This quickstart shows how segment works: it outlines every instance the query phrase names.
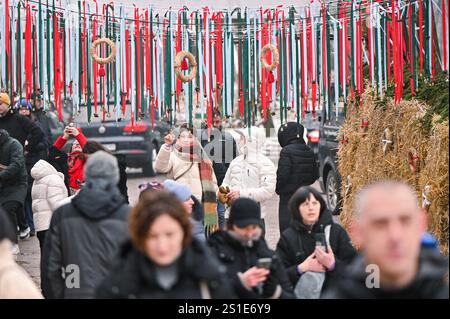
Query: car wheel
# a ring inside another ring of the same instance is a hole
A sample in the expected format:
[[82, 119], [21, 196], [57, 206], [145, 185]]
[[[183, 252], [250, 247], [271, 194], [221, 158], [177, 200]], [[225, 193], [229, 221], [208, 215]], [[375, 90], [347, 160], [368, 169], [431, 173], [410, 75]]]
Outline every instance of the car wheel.
[[152, 177], [156, 175], [155, 170], [155, 163], [157, 152], [157, 144], [156, 146], [153, 142], [150, 152], [150, 159], [148, 163], [144, 166], [142, 168], [143, 175], [146, 177]]
[[338, 176], [334, 170], [330, 170], [327, 176], [326, 183], [326, 192], [327, 204], [329, 209], [333, 214], [334, 215], [338, 215], [340, 211], [341, 202], [339, 177]]

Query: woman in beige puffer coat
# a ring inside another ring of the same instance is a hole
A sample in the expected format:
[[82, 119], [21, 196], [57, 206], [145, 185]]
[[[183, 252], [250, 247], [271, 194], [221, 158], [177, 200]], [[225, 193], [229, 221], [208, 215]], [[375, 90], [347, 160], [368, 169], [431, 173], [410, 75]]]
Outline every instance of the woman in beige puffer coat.
[[64, 181], [64, 174], [57, 171], [54, 167], [44, 160], [39, 160], [33, 167], [31, 170], [31, 176], [33, 177], [34, 181], [31, 194], [32, 196], [32, 207], [35, 227], [42, 252], [46, 232], [49, 228], [52, 215], [55, 210], [59, 207], [62, 200], [68, 197], [68, 193]]

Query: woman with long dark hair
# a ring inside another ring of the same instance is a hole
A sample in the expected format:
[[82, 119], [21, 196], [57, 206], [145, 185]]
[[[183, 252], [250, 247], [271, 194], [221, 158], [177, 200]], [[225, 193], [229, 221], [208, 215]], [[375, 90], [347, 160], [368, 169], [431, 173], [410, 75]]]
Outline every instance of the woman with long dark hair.
[[[342, 268], [342, 265], [347, 263], [355, 256], [356, 252], [345, 229], [340, 225], [334, 222], [324, 200], [319, 192], [310, 186], [305, 186], [298, 189], [289, 201], [289, 209], [292, 215], [291, 224], [282, 234], [277, 246], [276, 251], [283, 263], [289, 278], [293, 286], [297, 285], [299, 280], [307, 274], [307, 278], [313, 273], [319, 273], [326, 274], [320, 280], [322, 280], [321, 287], [315, 287], [320, 293], [329, 282], [332, 277], [338, 275]], [[307, 282], [305, 286], [311, 286]], [[319, 298], [318, 293], [314, 297]]]

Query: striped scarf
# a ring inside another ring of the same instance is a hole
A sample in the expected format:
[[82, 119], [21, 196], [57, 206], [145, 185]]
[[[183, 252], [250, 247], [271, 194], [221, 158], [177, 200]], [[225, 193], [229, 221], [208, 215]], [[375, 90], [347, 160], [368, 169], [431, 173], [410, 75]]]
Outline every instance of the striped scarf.
[[188, 145], [184, 145], [177, 141], [176, 147], [176, 151], [180, 153], [180, 156], [187, 155], [189, 156], [189, 161], [193, 162], [198, 164], [200, 179], [202, 190], [202, 203], [204, 210], [204, 224], [206, 236], [208, 236], [219, 229], [218, 221], [217, 208], [216, 194], [213, 179], [213, 168], [211, 162], [202, 148], [198, 143]]

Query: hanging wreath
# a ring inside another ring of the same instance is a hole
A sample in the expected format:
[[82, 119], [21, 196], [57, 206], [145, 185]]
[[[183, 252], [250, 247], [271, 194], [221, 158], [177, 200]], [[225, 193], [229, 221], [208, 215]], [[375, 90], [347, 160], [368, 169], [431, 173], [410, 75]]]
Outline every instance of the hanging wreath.
[[392, 147], [393, 143], [392, 134], [389, 128], [386, 128], [383, 132], [382, 139], [381, 139], [383, 151], [384, 154], [386, 154], [388, 150]]
[[[195, 58], [193, 54], [187, 51], [180, 51], [176, 56], [174, 62], [174, 66], [176, 75], [178, 79], [185, 83], [193, 80], [197, 73], [197, 64]], [[191, 68], [190, 72], [187, 76], [183, 74], [183, 69], [185, 69], [185, 63], [186, 63], [184, 59], [187, 59]]]
[[[279, 62], [279, 54], [278, 50], [275, 46], [271, 44], [267, 44], [262, 48], [261, 53], [261, 61], [264, 68], [268, 71], [272, 71], [278, 66]], [[269, 65], [266, 60], [266, 53], [270, 50], [272, 53], [272, 64]]]
[[[116, 55], [116, 48], [114, 42], [108, 38], [102, 38], [95, 40], [92, 44], [90, 49], [90, 53], [93, 59], [98, 63], [102, 65], [110, 63], [113, 61]], [[108, 45], [111, 49], [111, 52], [109, 56], [105, 58], [102, 58], [97, 55], [97, 46], [103, 44], [103, 43]]]
[[418, 171], [419, 167], [419, 157], [417, 152], [415, 148], [411, 148], [408, 153], [408, 162], [411, 172], [414, 173]]

